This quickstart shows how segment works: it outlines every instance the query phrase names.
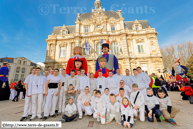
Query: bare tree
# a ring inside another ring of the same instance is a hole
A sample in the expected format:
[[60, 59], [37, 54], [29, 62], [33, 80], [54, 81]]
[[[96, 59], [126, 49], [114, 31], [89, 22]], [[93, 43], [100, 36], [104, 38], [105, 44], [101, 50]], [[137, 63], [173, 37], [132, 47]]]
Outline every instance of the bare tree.
[[160, 49], [161, 53], [163, 57], [163, 61], [164, 67], [165, 68], [168, 70], [171, 70], [172, 66], [173, 67], [176, 56], [176, 50], [174, 45], [172, 43], [170, 46], [163, 48]]
[[191, 55], [192, 57], [193, 51], [193, 42], [189, 42], [191, 41], [187, 42], [184, 42], [177, 45], [177, 54], [179, 58], [181, 58], [180, 62], [181, 62], [182, 65], [187, 65], [188, 62], [187, 62], [190, 57]]

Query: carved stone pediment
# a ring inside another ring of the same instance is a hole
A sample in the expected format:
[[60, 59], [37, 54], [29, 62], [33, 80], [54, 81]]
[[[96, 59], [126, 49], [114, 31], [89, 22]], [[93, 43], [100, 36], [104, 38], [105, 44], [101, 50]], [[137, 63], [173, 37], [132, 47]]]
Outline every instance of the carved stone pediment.
[[82, 25], [86, 26], [90, 25], [90, 21], [87, 19], [85, 19], [82, 23]]
[[139, 28], [137, 30], [141, 30], [142, 28], [142, 26], [137, 19], [136, 19], [133, 25], [132, 26], [132, 30], [136, 30], [136, 27]]
[[136, 42], [144, 42], [144, 39], [140, 38], [138, 38], [137, 37]]
[[111, 24], [116, 24], [117, 22], [117, 20], [113, 17], [112, 17], [107, 21]]
[[60, 47], [66, 47], [67, 45], [67, 43], [65, 41], [64, 43], [60, 43], [59, 46]]
[[101, 12], [97, 12], [93, 14], [91, 18], [91, 21], [94, 25], [94, 23], [98, 24], [102, 24], [107, 21], [108, 17], [103, 13]]

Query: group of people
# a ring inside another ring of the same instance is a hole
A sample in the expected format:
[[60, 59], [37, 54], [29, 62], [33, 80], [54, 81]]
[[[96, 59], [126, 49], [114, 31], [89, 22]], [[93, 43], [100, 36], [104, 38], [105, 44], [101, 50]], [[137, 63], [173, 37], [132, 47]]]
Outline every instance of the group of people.
[[[58, 115], [63, 114], [61, 121], [66, 122], [77, 120], [77, 116], [80, 121], [83, 117], [83, 112], [88, 116], [92, 115], [96, 120], [102, 124], [106, 124], [110, 123], [114, 118], [117, 124], [122, 124], [123, 126], [132, 127], [136, 118], [139, 112], [139, 117], [140, 121], [145, 121], [145, 111], [149, 121], [152, 122], [154, 121], [154, 113], [157, 121], [162, 121], [162, 116], [167, 120], [175, 124], [175, 122], [173, 119], [179, 110], [172, 106], [170, 98], [166, 95], [165, 91], [159, 88], [157, 96], [153, 95], [153, 88], [149, 87], [151, 80], [146, 73], [142, 72], [141, 68], [139, 66], [137, 69], [133, 69], [133, 74], [135, 75], [130, 75], [130, 72], [127, 68], [125, 76], [120, 73], [120, 69], [116, 69], [116, 74], [113, 74], [112, 71], [107, 72], [109, 76], [107, 78], [103, 76], [102, 71], [98, 72], [99, 77], [95, 79], [93, 73], [89, 74], [90, 78], [85, 75], [85, 69], [77, 70], [77, 76], [74, 70], [70, 70], [70, 75], [66, 74], [66, 70], [64, 68], [61, 75], [58, 75], [60, 70], [56, 69], [49, 71], [45, 71], [45, 76], [40, 75], [41, 69], [39, 68], [33, 68], [32, 73], [27, 77], [25, 81], [26, 95], [25, 99], [24, 112], [22, 117], [20, 121], [25, 121], [30, 115], [30, 120], [37, 118], [45, 120], [51, 117], [55, 117]], [[58, 113], [55, 113], [55, 110], [58, 110]]]
[[25, 95], [26, 91], [25, 89], [24, 82], [20, 80], [21, 81], [14, 81], [12, 84], [11, 82], [9, 86], [10, 90], [10, 99], [14, 102], [18, 102], [19, 98], [20, 95], [20, 99], [24, 99], [23, 100], [25, 99]]
[[[145, 121], [145, 111], [149, 121], [154, 122], [154, 113], [158, 122], [162, 120], [162, 116], [168, 121], [175, 125], [176, 123], [173, 119], [179, 110], [171, 105], [171, 101], [167, 93], [166, 83], [165, 83], [163, 78], [157, 78], [153, 72], [150, 77], [139, 67], [135, 68], [131, 71], [128, 69], [125, 70], [125, 76], [121, 74], [116, 56], [108, 53], [109, 51], [109, 41], [102, 43], [102, 50], [103, 54], [96, 59], [96, 69], [95, 73], [88, 73], [87, 68], [87, 62], [86, 58], [82, 56], [82, 48], [77, 45], [74, 49], [74, 55], [68, 61], [66, 69], [62, 70], [61, 76], [58, 69], [52, 69], [50, 71], [45, 71], [44, 76], [41, 75], [41, 68], [33, 68], [30, 75], [27, 76], [24, 82], [26, 92], [24, 110], [23, 115], [20, 121], [26, 120], [29, 116], [31, 121], [37, 117], [40, 119], [46, 120], [50, 117], [55, 117], [58, 115], [63, 114], [61, 122], [69, 122], [77, 119], [77, 115], [80, 121], [83, 117], [83, 112], [87, 115], [92, 115], [96, 120], [102, 124], [109, 124], [114, 118], [117, 124], [121, 124], [126, 127], [131, 128], [133, 125], [135, 120], [139, 112], [139, 117], [140, 121]], [[181, 65], [180, 66], [179, 59], [172, 71], [175, 73], [177, 79], [187, 80], [182, 75], [187, 73], [186, 67]], [[0, 71], [0, 85], [7, 85], [8, 81], [8, 69], [6, 65]], [[180, 73], [184, 70], [185, 68], [185, 73]], [[59, 110], [56, 115], [55, 110]], [[133, 71], [133, 75], [129, 74]]]

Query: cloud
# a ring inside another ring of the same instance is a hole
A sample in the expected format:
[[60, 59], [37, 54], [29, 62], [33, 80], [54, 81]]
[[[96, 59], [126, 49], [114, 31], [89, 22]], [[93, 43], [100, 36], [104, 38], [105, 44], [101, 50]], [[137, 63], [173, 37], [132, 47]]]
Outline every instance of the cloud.
[[193, 41], [193, 35], [192, 37], [193, 33], [193, 26], [186, 28], [185, 29], [175, 33], [169, 36], [164, 39], [161, 40], [165, 42], [163, 44], [162, 42], [160, 46], [162, 47], [167, 46], [171, 44], [174, 44], [175, 45], [180, 43], [183, 42]]

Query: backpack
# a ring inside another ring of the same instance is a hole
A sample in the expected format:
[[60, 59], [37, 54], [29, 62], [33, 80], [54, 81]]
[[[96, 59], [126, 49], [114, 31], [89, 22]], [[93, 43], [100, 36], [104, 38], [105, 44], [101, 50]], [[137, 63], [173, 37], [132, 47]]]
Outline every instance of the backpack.
[[161, 82], [156, 76], [155, 81], [154, 85], [155, 84], [157, 86], [161, 86]]
[[189, 96], [189, 100], [190, 104], [193, 104], [193, 96]]

